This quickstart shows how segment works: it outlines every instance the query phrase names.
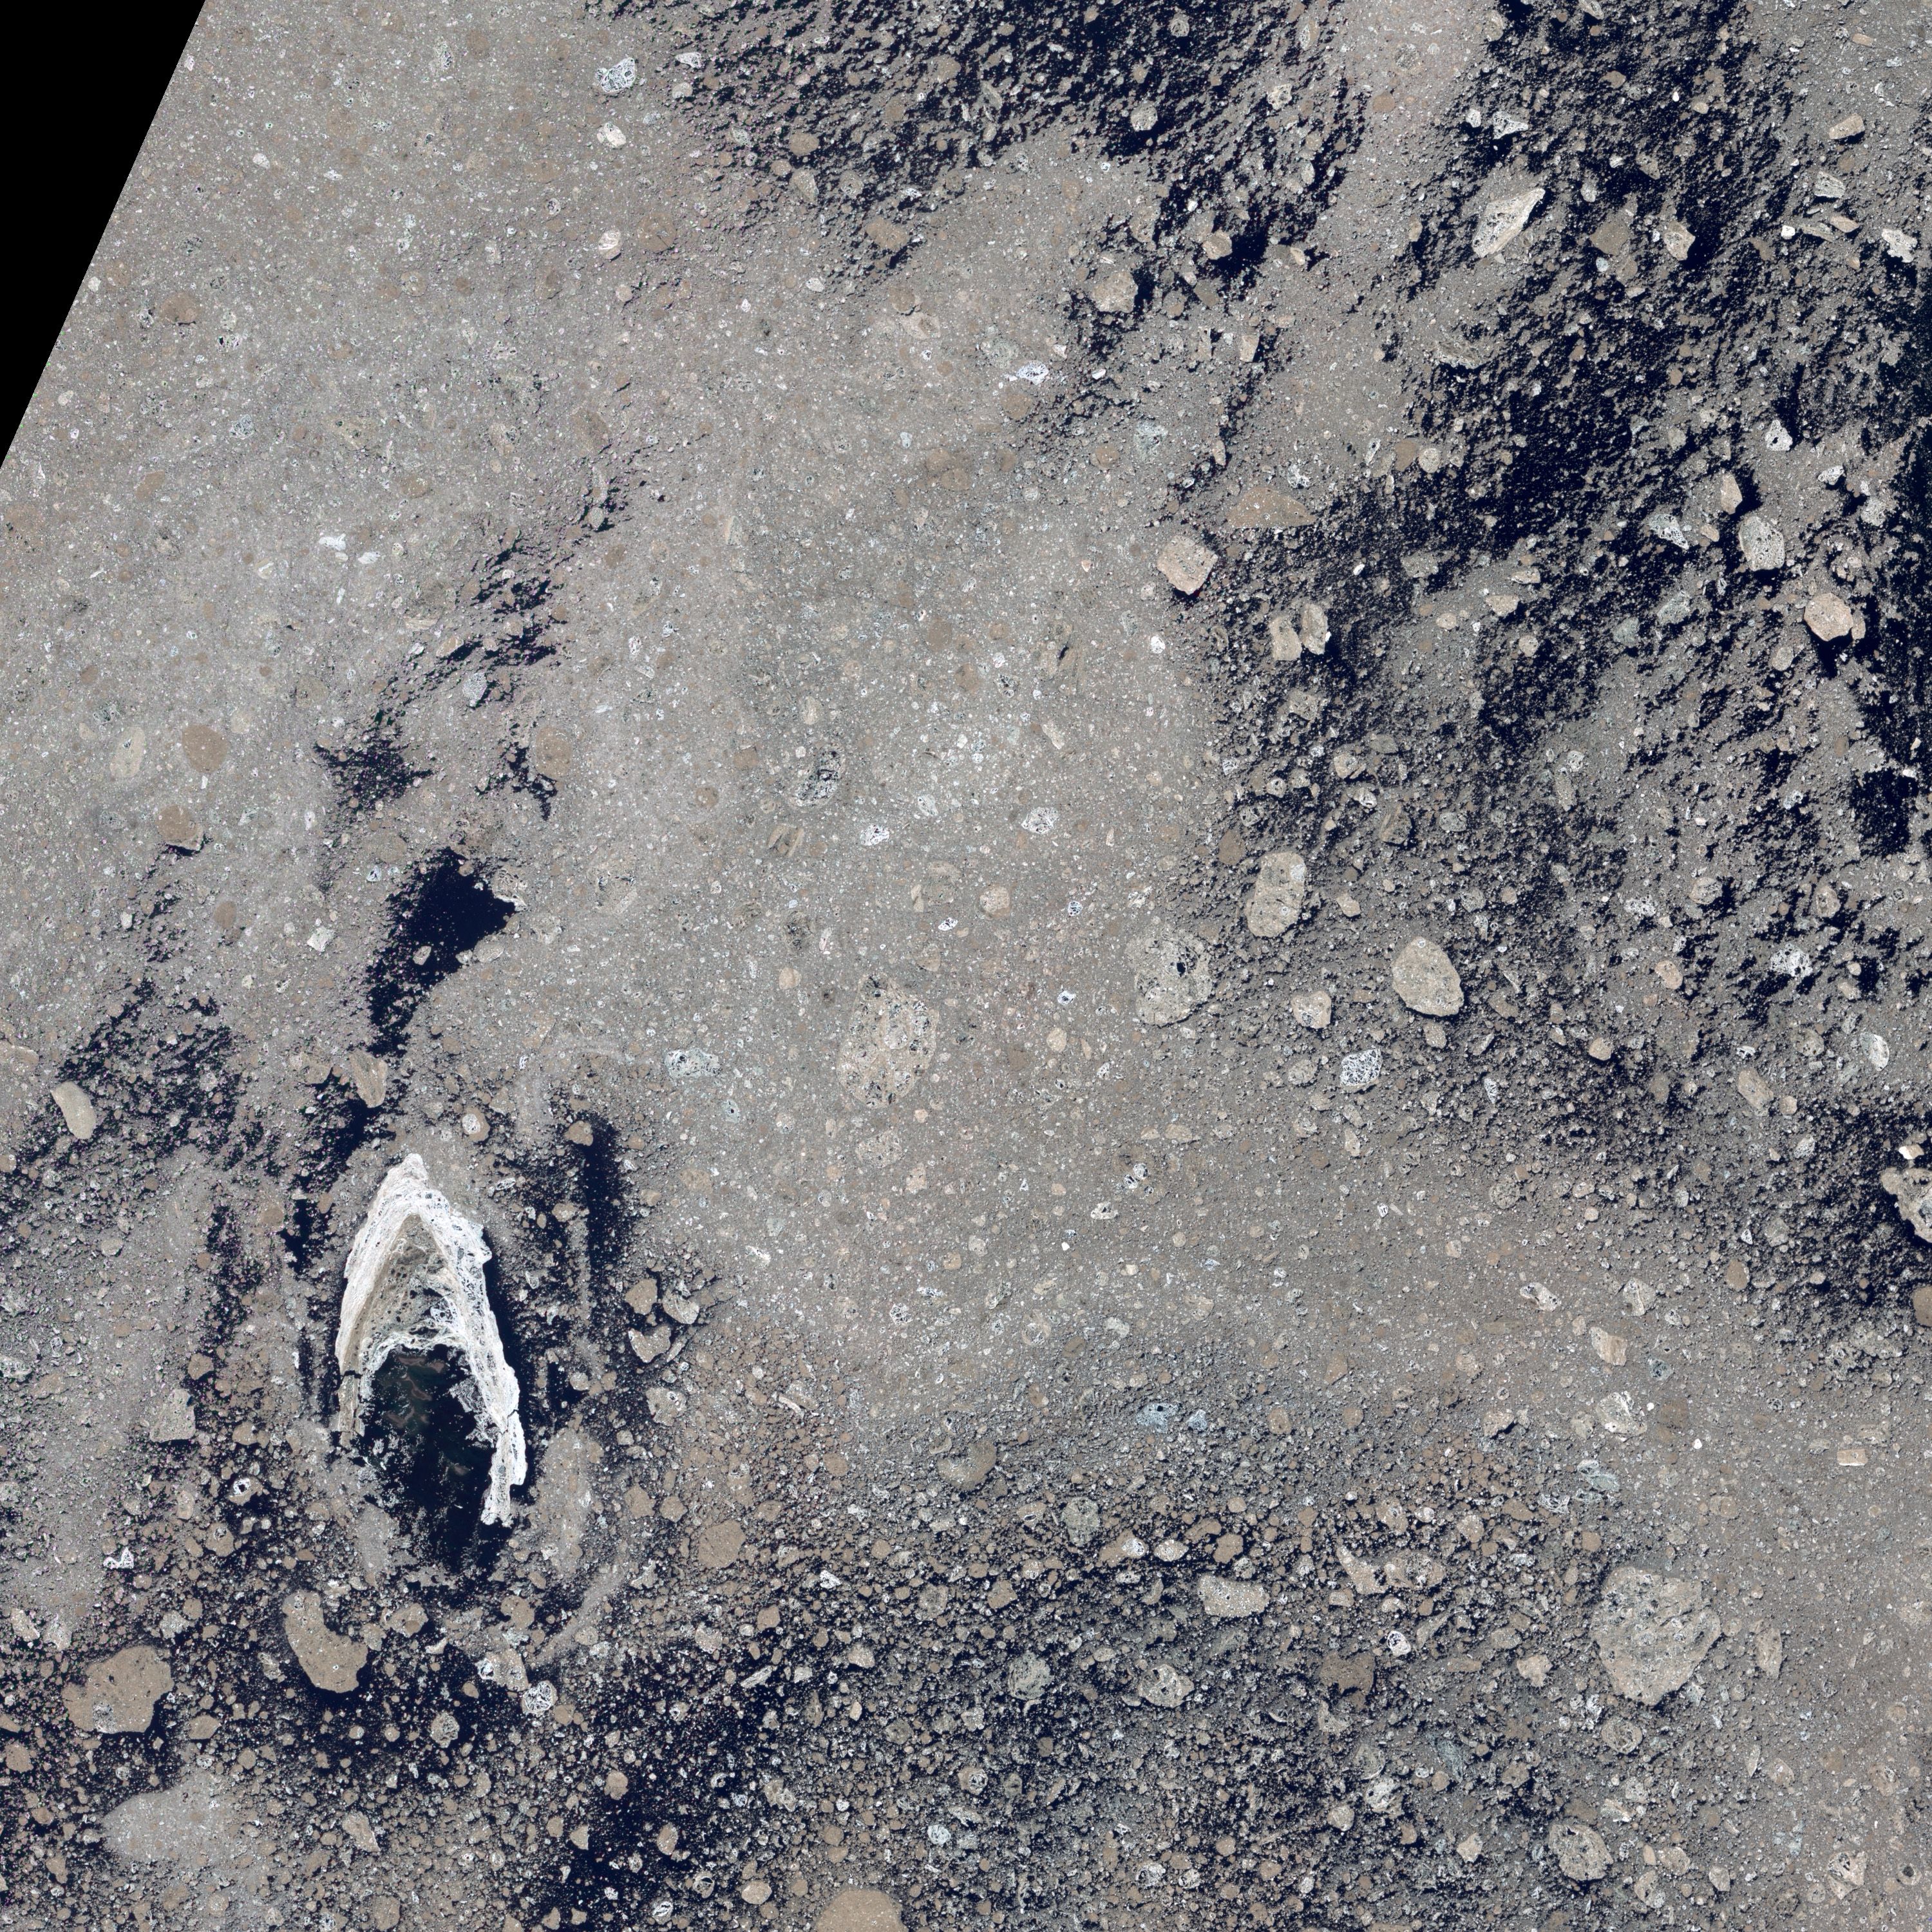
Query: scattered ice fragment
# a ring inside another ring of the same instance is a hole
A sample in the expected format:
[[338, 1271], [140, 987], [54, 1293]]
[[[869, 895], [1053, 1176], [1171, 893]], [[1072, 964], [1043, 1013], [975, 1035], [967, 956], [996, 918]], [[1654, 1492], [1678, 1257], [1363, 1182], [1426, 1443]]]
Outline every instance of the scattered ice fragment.
[[1287, 932], [1299, 920], [1304, 908], [1310, 874], [1305, 858], [1299, 851], [1286, 848], [1265, 854], [1262, 860], [1256, 881], [1245, 909], [1245, 920], [1250, 932], [1260, 937], [1276, 937]]
[[1634, 1399], [1628, 1391], [1616, 1391], [1600, 1399], [1595, 1406], [1596, 1420], [1606, 1432], [1613, 1435], [1635, 1436], [1646, 1433], [1648, 1426], [1636, 1412]]
[[1760, 573], [1781, 570], [1786, 558], [1784, 536], [1776, 524], [1760, 514], [1754, 512], [1744, 518], [1738, 527], [1738, 542], [1745, 568]]
[[1290, 994], [1290, 1012], [1296, 1024], [1310, 1030], [1324, 1030], [1330, 1023], [1332, 1015], [1332, 997], [1326, 990], [1309, 990]]
[[1594, 1828], [1576, 1819], [1564, 1816], [1550, 1826], [1547, 1838], [1550, 1847], [1564, 1876], [1574, 1882], [1588, 1882], [1604, 1877], [1610, 1868], [1610, 1852], [1605, 1840]]
[[1198, 1578], [1197, 1586], [1204, 1616], [1213, 1620], [1243, 1619], [1261, 1615], [1268, 1604], [1268, 1586], [1260, 1582], [1240, 1581], [1208, 1573]]
[[67, 1130], [76, 1141], [85, 1141], [91, 1138], [98, 1126], [98, 1112], [89, 1096], [74, 1082], [62, 1082], [52, 1088], [51, 1096], [62, 1116]]
[[1536, 187], [1516, 195], [1491, 200], [1484, 207], [1477, 224], [1472, 246], [1473, 255], [1480, 260], [1496, 254], [1520, 232], [1544, 196], [1544, 190]]
[[178, 1387], [169, 1391], [152, 1406], [147, 1417], [146, 1428], [148, 1440], [156, 1443], [172, 1443], [193, 1440], [196, 1433], [196, 1418], [187, 1390]]
[[1373, 1086], [1381, 1076], [1382, 1058], [1378, 1050], [1372, 1048], [1344, 1056], [1340, 1065], [1337, 1084], [1345, 1091], [1361, 1091]]
[[1412, 938], [1398, 956], [1392, 968], [1392, 982], [1396, 993], [1412, 1010], [1437, 1017], [1451, 1017], [1462, 1010], [1463, 993], [1460, 976], [1445, 951], [1439, 944], [1423, 936]]
[[61, 1695], [69, 1717], [79, 1730], [107, 1735], [146, 1732], [152, 1723], [155, 1702], [172, 1690], [173, 1682], [168, 1661], [150, 1646], [137, 1643], [89, 1666], [83, 1683], [65, 1685]]
[[1042, 1696], [1052, 1682], [1048, 1666], [1037, 1654], [1028, 1651], [1014, 1660], [1009, 1668], [1007, 1686], [1009, 1694], [1017, 1701], [1027, 1702]]
[[1199, 592], [1220, 561], [1217, 554], [1186, 532], [1178, 532], [1170, 538], [1156, 556], [1156, 566], [1178, 592], [1190, 596]]
[[715, 1076], [720, 1065], [717, 1056], [700, 1048], [670, 1048], [663, 1057], [667, 1074], [674, 1082], [682, 1082]]
[[1208, 998], [1211, 986], [1211, 962], [1201, 942], [1161, 922], [1151, 926], [1130, 950], [1135, 970], [1137, 1017], [1150, 1024], [1163, 1026], [1181, 1022]]
[[358, 1637], [344, 1635], [330, 1628], [325, 1620], [320, 1595], [312, 1590], [292, 1593], [284, 1605], [284, 1634], [298, 1663], [313, 1685], [334, 1694], [348, 1694], [358, 1688], [359, 1672], [368, 1661], [368, 1646]]
[[1720, 1619], [1706, 1604], [1702, 1586], [1688, 1579], [1666, 1579], [1627, 1565], [1612, 1570], [1592, 1619], [1591, 1632], [1614, 1685], [1621, 1694], [1652, 1706], [1687, 1682], [1721, 1632]]
[[1856, 622], [1851, 608], [1841, 598], [1832, 592], [1820, 592], [1808, 601], [1803, 614], [1807, 626], [1820, 640], [1832, 641], [1852, 633]]
[[1887, 1168], [1881, 1174], [1880, 1184], [1884, 1191], [1894, 1197], [1900, 1214], [1922, 1241], [1932, 1242], [1932, 1170]]

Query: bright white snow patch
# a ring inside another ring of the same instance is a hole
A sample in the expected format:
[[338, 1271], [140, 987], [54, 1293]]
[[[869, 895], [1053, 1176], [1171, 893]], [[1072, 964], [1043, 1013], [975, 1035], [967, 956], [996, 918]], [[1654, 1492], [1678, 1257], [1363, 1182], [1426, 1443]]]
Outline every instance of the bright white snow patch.
[[512, 1510], [509, 1491], [526, 1480], [526, 1460], [517, 1378], [508, 1364], [486, 1289], [484, 1270], [490, 1256], [480, 1226], [464, 1218], [428, 1182], [421, 1156], [411, 1152], [386, 1174], [349, 1252], [336, 1348], [341, 1385], [340, 1419], [345, 1437], [359, 1432], [361, 1390], [391, 1354], [400, 1348], [425, 1354], [440, 1347], [460, 1352], [470, 1378], [458, 1388], [458, 1400], [476, 1417], [480, 1438], [493, 1445], [489, 1484], [480, 1514], [484, 1523], [507, 1522]]

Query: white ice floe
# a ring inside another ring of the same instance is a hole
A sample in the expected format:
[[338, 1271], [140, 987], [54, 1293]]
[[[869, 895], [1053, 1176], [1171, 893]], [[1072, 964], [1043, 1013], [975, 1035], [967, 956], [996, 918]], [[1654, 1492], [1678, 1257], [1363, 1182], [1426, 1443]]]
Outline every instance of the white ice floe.
[[349, 1252], [336, 1346], [341, 1384], [339, 1420], [345, 1437], [360, 1432], [362, 1392], [387, 1358], [401, 1348], [424, 1354], [442, 1347], [459, 1353], [470, 1376], [456, 1390], [458, 1400], [476, 1418], [479, 1436], [493, 1448], [489, 1484], [480, 1512], [483, 1523], [507, 1522], [512, 1508], [509, 1492], [526, 1480], [526, 1459], [517, 1377], [507, 1361], [486, 1288], [484, 1269], [491, 1256], [480, 1226], [465, 1218], [429, 1183], [420, 1156], [411, 1152], [386, 1174]]

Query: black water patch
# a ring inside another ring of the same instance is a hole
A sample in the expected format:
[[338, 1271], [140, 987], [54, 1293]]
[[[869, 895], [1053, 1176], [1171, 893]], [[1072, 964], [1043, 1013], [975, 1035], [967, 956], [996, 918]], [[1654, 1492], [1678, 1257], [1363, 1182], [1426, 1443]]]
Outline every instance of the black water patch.
[[[459, 611], [470, 632], [466, 643], [447, 650], [433, 675], [460, 676], [467, 650], [488, 640], [490, 660], [494, 666], [527, 666], [554, 655], [557, 647], [557, 618], [554, 610], [555, 558], [547, 552], [540, 553], [519, 534], [484, 560], [459, 596]], [[623, 494], [616, 484], [606, 482], [590, 499], [601, 524], [579, 511], [591, 529], [605, 527], [626, 504]]]
[[[1836, 680], [1846, 665], [1860, 655], [1860, 645], [1848, 634], [1842, 638], [1815, 640], [1814, 647], [1821, 677], [1826, 681]], [[1888, 679], [1888, 692], [1894, 695], [1894, 702], [1887, 708], [1889, 715], [1909, 714], [1909, 707], [1896, 701], [1902, 687]], [[1880, 627], [1882, 632], [1882, 620]]]
[[[1698, 540], [1714, 477], [1732, 470], [1750, 508], [1760, 494], [1735, 424], [1694, 404], [1755, 388], [1800, 437], [1887, 420], [1908, 440], [1893, 502], [1844, 492], [1819, 541], [1869, 627], [1864, 641], [1819, 650], [1828, 675], [1851, 666], [1892, 767], [1858, 782], [1852, 801], [1867, 849], [1906, 850], [1917, 824], [1911, 802], [1932, 722], [1932, 660], [1919, 647], [1932, 583], [1921, 529], [1932, 501], [1932, 434], [1923, 428], [1930, 376], [1904, 351], [1932, 335], [1924, 302], [1880, 268], [1871, 304], [1830, 251], [1766, 243], [1766, 218], [1804, 186], [1774, 164], [1784, 83], [1760, 76], [1748, 32], [1727, 48], [1716, 31], [1742, 11], [1725, 0], [1642, 22], [1546, 16], [1505, 2], [1507, 31], [1472, 106], [1502, 98], [1543, 100], [1544, 200], [1517, 255], [1511, 298], [1428, 368], [1401, 434], [1444, 450], [1433, 474], [1366, 448], [1370, 479], [1343, 490], [1318, 524], [1234, 546], [1214, 587], [1185, 608], [1204, 655], [1225, 657], [1223, 764], [1261, 755], [1271, 772], [1303, 760], [1318, 778], [1330, 745], [1389, 737], [1435, 778], [1434, 799], [1408, 793], [1418, 863], [1431, 848], [1420, 803], [1449, 804], [1497, 830], [1473, 845], [1471, 884], [1515, 890], [1490, 913], [1526, 982], [1526, 1007], [1564, 977], [1590, 1007], [1610, 998], [1604, 936], [1585, 940], [1577, 914], [1612, 902], [1645, 853], [1580, 799], [1558, 811], [1544, 749], [1595, 711], [1606, 676], [1635, 676], [1664, 731], [1631, 752], [1625, 785], [1675, 787], [1696, 773], [1696, 755], [1762, 728], [1802, 680], [1740, 667], [1768, 656], [1780, 634], [1726, 541]], [[1611, 1153], [1649, 1165], [1663, 1116], [1632, 1078], [1651, 1049], [1628, 1042], [1604, 1072], [1503, 1035], [1522, 1116], [1509, 1130], [1582, 1133]], [[1408, 647], [1407, 632], [1440, 583], [1528, 567], [1518, 619], [1462, 637], [1475, 699], [1451, 731], [1440, 657]], [[1768, 730], [1739, 764], [1752, 850], [1725, 873], [1794, 887], [1828, 869], [1816, 824], [1770, 808], [1796, 754], [1761, 748]], [[1732, 958], [1736, 909], [1720, 900], [1678, 928], [1686, 968], [1723, 976], [1726, 1028], [1760, 1023], [1788, 996], [1788, 982]], [[1292, 843], [1319, 869], [1344, 848], [1375, 852], [1369, 825], [1290, 796], [1240, 808], [1248, 849]], [[1597, 270], [1597, 229], [1633, 197], [1637, 208], [1679, 207], [1696, 230], [1685, 263], [1655, 265], [1657, 236], [1630, 230], [1647, 289], [1631, 289], [1629, 260]], [[1328, 655], [1277, 668], [1258, 633], [1267, 616], [1312, 596], [1329, 610]], [[1408, 298], [1468, 260], [1466, 218], [1427, 220], [1412, 261], [1390, 272]], [[1459, 208], [1495, 162], [1493, 140], [1458, 132], [1459, 113], [1442, 136], [1436, 184]], [[1739, 109], [1692, 146], [1683, 142], [1674, 107], [1714, 64]], [[1688, 1093], [1694, 1133], [1732, 1103], [1705, 1063]], [[1241, 466], [1252, 394], [1235, 384], [1224, 434]], [[1204, 868], [1196, 885], [1207, 914], [1225, 914], [1228, 882]], [[1612, 56], [1633, 82], [1613, 98], [1593, 78]], [[1647, 526], [1657, 510], [1680, 518], [1687, 544]], [[1817, 1156], [1813, 1184], [1833, 1188], [1837, 1154]], [[1874, 704], [1874, 664], [1890, 686], [1890, 703]], [[1394, 309], [1376, 315], [1378, 341], [1394, 335]], [[1856, 1192], [1868, 1181], [1855, 1162], [1841, 1172]], [[1664, 615], [1680, 586], [1688, 610]]]
[[370, 1018], [378, 1052], [391, 1054], [401, 1047], [418, 1004], [433, 987], [457, 969], [460, 956], [503, 928], [515, 908], [496, 896], [469, 861], [446, 849], [428, 860], [392, 899], [390, 936], [368, 970], [367, 983]]
[[[1218, 1736], [1179, 1742], [1194, 1756], [1159, 1794], [1136, 1784], [1131, 1767], [1176, 1741], [1159, 1709], [1119, 1702], [1144, 1664], [1137, 1628], [1155, 1599], [1096, 1575], [1046, 1581], [1012, 1616], [1032, 1629], [988, 1658], [983, 1645], [934, 1639], [913, 1604], [872, 1582], [866, 1634], [881, 1668], [866, 1683], [862, 1731], [836, 1708], [859, 1681], [822, 1696], [836, 1655], [814, 1565], [750, 1585], [720, 1580], [714, 1621], [727, 1627], [755, 1603], [773, 1611], [753, 1648], [707, 1657], [670, 1636], [646, 1640], [616, 1682], [580, 1670], [568, 1688], [584, 1723], [529, 1740], [524, 1753], [582, 1792], [588, 1856], [527, 1862], [513, 1902], [525, 1923], [580, 1912], [615, 1932], [673, 1919], [714, 1874], [720, 1888], [740, 1866], [774, 1880], [820, 1840], [820, 1805], [843, 1797], [864, 1822], [889, 1798], [903, 1816], [969, 1822], [980, 1843], [950, 1850], [941, 1830], [888, 1881], [909, 1924], [1016, 1922], [1019, 1906], [1042, 1924], [1096, 1916], [1081, 1854], [1102, 1816], [1123, 1838], [1156, 1828], [1173, 1844], [1205, 1845], [1264, 1820], [1288, 1870], [1312, 1869], [1329, 1886], [1313, 1916], [1328, 1925], [1361, 1870], [1375, 1870], [1383, 1912], [1408, 1919], [1418, 1894], [1442, 1910], [1444, 1875], [1426, 1850], [1462, 1802], [1418, 1789], [1401, 1818], [1365, 1818], [1346, 1846], [1320, 1836], [1322, 1810], [1346, 1792], [1360, 1738], [1329, 1722], [1336, 1703], [1387, 1736], [1420, 1721], [1463, 1732], [1469, 1756], [1486, 1756], [1505, 1721], [1513, 1738], [1553, 1738], [1556, 1719], [1514, 1682], [1419, 1690], [1411, 1672], [1390, 1670], [1369, 1615], [1343, 1616], [1343, 1643], [1294, 1653], [1250, 1629], [1208, 1627], [1170, 1608], [1159, 1654], [1215, 1691]], [[1442, 1501], [1479, 1496], [1494, 1479], [1466, 1462], [1467, 1428], [1445, 1412], [1408, 1452], [1354, 1435], [1350, 1480], [1413, 1480], [1414, 1454], [1443, 1455]], [[1553, 1576], [1565, 1558], [1576, 1563], [1577, 1596], [1588, 1604], [1607, 1568], [1630, 1555], [1612, 1497], [1588, 1490], [1567, 1507], [1565, 1523], [1599, 1532], [1600, 1552], [1572, 1550], [1555, 1525], [1516, 1556]], [[1067, 1629], [1135, 1633], [1030, 1690], [1015, 1686], [1007, 1671], [1022, 1644], [1059, 1660]], [[1546, 1774], [1512, 1792], [1507, 1809], [1538, 1837], [1568, 1795]], [[1576, 1478], [1552, 1459], [1526, 1457], [1510, 1480], [1527, 1492], [1571, 1490]], [[613, 1797], [598, 1734], [620, 1732], [626, 1780]], [[1108, 1725], [1089, 1723], [1096, 1690], [1115, 1714]], [[946, 1719], [971, 1712], [963, 1746]], [[1217, 1383], [1228, 1366], [1199, 1362], [1202, 1379]], [[1016, 1477], [1027, 1460], [1016, 1450], [1003, 1460]], [[1400, 1846], [1426, 1847], [1400, 1869]], [[974, 1813], [952, 1811], [963, 1786]], [[1130, 1429], [1126, 1402], [1110, 1420]]]
[[495, 1322], [506, 1363], [516, 1378], [520, 1391], [520, 1408], [528, 1432], [534, 1421], [539, 1423], [544, 1419], [541, 1410], [532, 1410], [530, 1365], [523, 1336], [504, 1287], [502, 1256], [494, 1251], [502, 1243], [501, 1230], [492, 1244], [493, 1252], [484, 1268], [484, 1288], [491, 1315]]
[[1814, 1111], [1816, 1136], [1820, 1147], [1831, 1149], [1808, 1178], [1807, 1195], [1829, 1234], [1809, 1238], [1816, 1250], [1808, 1255], [1826, 1274], [1831, 1287], [1866, 1305], [1882, 1299], [1897, 1305], [1910, 1305], [1916, 1288], [1932, 1277], [1925, 1249], [1910, 1228], [1879, 1182], [1886, 1168], [1898, 1165], [1897, 1144], [1900, 1138], [1922, 1131], [1922, 1113], [1914, 1106], [1893, 1110], [1836, 1099]]
[[504, 765], [504, 779], [512, 790], [523, 792], [535, 801], [542, 818], [548, 821], [557, 791], [556, 785], [550, 778], [536, 771], [530, 762], [527, 748], [513, 745], [506, 754]]
[[1850, 786], [1850, 803], [1865, 849], [1879, 856], [1892, 856], [1904, 851], [1910, 844], [1913, 812], [1920, 790], [1916, 776], [1893, 767], [1859, 774]]
[[[454, 634], [445, 637], [434, 656], [418, 662], [424, 690], [465, 676], [482, 662], [494, 670], [530, 664], [554, 654], [561, 640], [560, 620], [554, 608], [558, 551], [514, 531], [499, 548], [477, 563], [446, 606]], [[572, 510], [560, 502], [549, 521], [563, 527], [575, 520], [590, 533], [610, 526], [628, 502], [619, 482], [604, 479], [600, 472]], [[511, 687], [501, 676], [492, 679], [488, 701], [499, 701]], [[559, 548], [568, 556], [576, 546], [566, 536]]]
[[289, 1204], [281, 1238], [292, 1270], [298, 1275], [308, 1274], [317, 1259], [332, 1245], [328, 1221], [315, 1201], [305, 1194]]
[[494, 616], [500, 620], [517, 617], [534, 620], [542, 614], [554, 593], [554, 559], [533, 550], [520, 536], [514, 539], [492, 560], [488, 572], [484, 598]]
[[1734, 992], [1739, 1011], [1750, 1029], [1761, 1029], [1768, 1024], [1772, 1007], [1781, 1000], [1789, 1000], [1792, 984], [1790, 976], [1779, 971], [1760, 973], [1741, 982]]
[[1271, 238], [1268, 224], [1250, 219], [1230, 236], [1231, 246], [1228, 254], [1211, 266], [1216, 278], [1237, 286], [1244, 286], [1265, 259]]
[[367, 1137], [374, 1112], [354, 1090], [332, 1090], [324, 1107], [316, 1115], [315, 1138], [316, 1149], [327, 1171], [339, 1174]]
[[1856, 976], [1863, 992], [1868, 998], [1882, 992], [1885, 980], [1897, 967], [1901, 946], [1900, 934], [1894, 929], [1880, 928], [1864, 936], [1852, 959], [1841, 961], [1849, 976], [1852, 964], [1857, 967]]
[[618, 1138], [608, 1124], [598, 1116], [580, 1116], [592, 1131], [589, 1146], [570, 1146], [574, 1174], [572, 1192], [583, 1212], [587, 1258], [596, 1276], [610, 1276], [622, 1268], [630, 1250], [638, 1219], [620, 1154]]
[[454, 1572], [464, 1568], [464, 1556], [479, 1533], [479, 1514], [488, 1488], [493, 1447], [464, 1395], [474, 1393], [466, 1364], [440, 1348], [424, 1353], [398, 1348], [384, 1360], [362, 1394], [362, 1426], [364, 1452], [384, 1480], [416, 1549]]
[[217, 1324], [237, 1323], [266, 1292], [267, 1270], [251, 1252], [242, 1216], [225, 1201], [214, 1204], [202, 1240], [202, 1280], [194, 1299]]
[[386, 710], [379, 711], [358, 742], [318, 748], [319, 754], [331, 774], [342, 809], [349, 813], [368, 811], [401, 797], [416, 778], [428, 776], [426, 769], [411, 766], [402, 748], [398, 718]]
[[[417, 1555], [470, 1584], [488, 1570], [514, 1525], [483, 1526], [479, 1518], [493, 1450], [478, 1418], [458, 1393], [471, 1383], [460, 1354], [440, 1347], [425, 1351], [398, 1348], [387, 1358], [360, 1396], [358, 1434], [344, 1446], [369, 1462]], [[487, 1230], [493, 1254], [484, 1268], [484, 1290], [507, 1366], [516, 1379], [530, 1464], [524, 1484], [511, 1492], [515, 1512], [520, 1513], [536, 1477], [536, 1448], [556, 1414], [536, 1383], [502, 1276], [503, 1237], [500, 1231]], [[331, 1349], [320, 1360], [314, 1391], [320, 1408], [332, 1413], [340, 1400], [341, 1375]], [[326, 1244], [328, 1232], [316, 1218], [316, 1246]]]
[[[1834, 653], [1830, 670], [1835, 674], [1840, 661], [1856, 653], [1868, 658], [1882, 680], [1886, 700], [1871, 711], [1871, 726], [1898, 771], [1882, 775], [1892, 779], [1920, 768], [1932, 749], [1932, 653], [1924, 647], [1929, 621], [1932, 621], [1932, 430], [1922, 422], [1912, 434], [1895, 480], [1897, 504], [1889, 520], [1898, 527], [1898, 541], [1879, 573], [1868, 609], [1869, 633], [1862, 647], [1848, 638], [1834, 646], [1820, 646], [1821, 662], [1828, 648]], [[1906, 387], [1932, 418], [1932, 278], [1928, 278], [1928, 289], [1916, 320], [1920, 357]], [[1895, 813], [1885, 823], [1897, 826]]]
[[[304, 1112], [308, 1117], [302, 1144], [302, 1169], [314, 1186], [331, 1186], [369, 1136], [376, 1114], [353, 1090], [332, 1080], [317, 1089]], [[326, 1218], [313, 1200], [304, 1196], [291, 1203], [282, 1237], [292, 1268], [298, 1274], [305, 1274], [332, 1244]]]
[[[683, 1648], [636, 1658], [626, 1670], [622, 1695], [592, 1700], [593, 1729], [638, 1726], [638, 1760], [622, 1798], [592, 1800], [592, 1856], [574, 1862], [564, 1877], [548, 1869], [518, 1900], [530, 1923], [547, 1922], [548, 1914], [588, 1913], [596, 1924], [641, 1928], [670, 1916], [652, 1906], [688, 1888], [694, 1869], [736, 1862], [746, 1848], [744, 1839], [762, 1823], [764, 1775], [780, 1774], [795, 1738], [784, 1741], [766, 1719], [786, 1714], [786, 1673], [773, 1673], [755, 1688], [733, 1683], [724, 1670]], [[662, 1714], [676, 1707], [682, 1719], [667, 1724]]]

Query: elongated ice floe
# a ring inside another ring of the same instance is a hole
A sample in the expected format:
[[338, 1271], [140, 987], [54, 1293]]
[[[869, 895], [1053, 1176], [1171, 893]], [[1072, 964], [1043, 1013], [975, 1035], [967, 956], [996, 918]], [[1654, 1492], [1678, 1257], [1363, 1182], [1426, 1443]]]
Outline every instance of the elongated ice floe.
[[350, 1250], [335, 1348], [341, 1382], [338, 1420], [345, 1438], [360, 1432], [362, 1392], [385, 1360], [399, 1348], [426, 1354], [440, 1347], [459, 1352], [470, 1378], [457, 1392], [493, 1448], [489, 1483], [480, 1514], [484, 1524], [506, 1522], [512, 1511], [510, 1490], [526, 1479], [526, 1460], [517, 1377], [508, 1363], [487, 1292], [484, 1270], [491, 1256], [480, 1226], [465, 1218], [428, 1182], [421, 1157], [411, 1152], [386, 1174]]

